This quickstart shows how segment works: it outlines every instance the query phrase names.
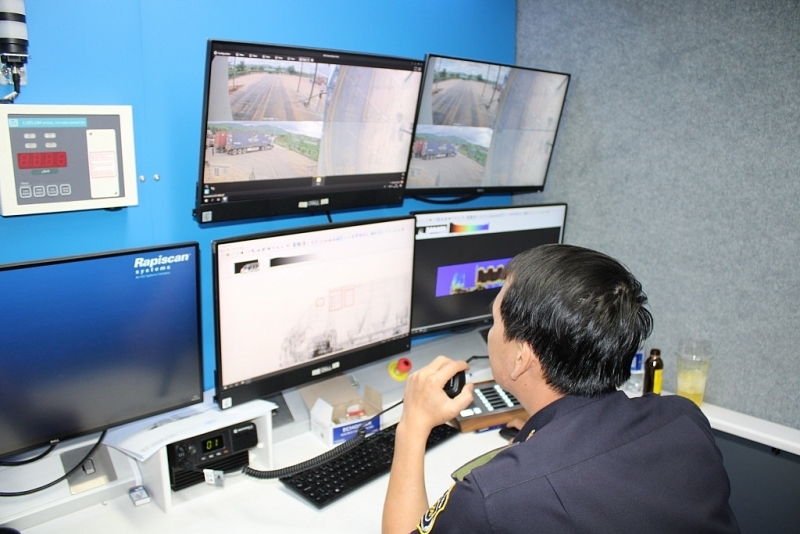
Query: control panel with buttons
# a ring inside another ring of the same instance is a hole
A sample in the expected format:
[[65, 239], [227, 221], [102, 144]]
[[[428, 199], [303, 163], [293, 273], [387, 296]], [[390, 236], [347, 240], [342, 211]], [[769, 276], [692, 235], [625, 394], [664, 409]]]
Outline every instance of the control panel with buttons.
[[133, 141], [132, 110], [130, 106], [15, 105], [0, 107], [0, 215], [4, 216], [104, 208], [116, 208], [138, 204], [137, 187]]
[[258, 436], [255, 422], [249, 421], [176, 442], [167, 446], [167, 458], [170, 470], [170, 482], [172, 489], [176, 491], [200, 482], [204, 479], [202, 472], [206, 469], [228, 471], [242, 468], [248, 464], [248, 450], [258, 445]]

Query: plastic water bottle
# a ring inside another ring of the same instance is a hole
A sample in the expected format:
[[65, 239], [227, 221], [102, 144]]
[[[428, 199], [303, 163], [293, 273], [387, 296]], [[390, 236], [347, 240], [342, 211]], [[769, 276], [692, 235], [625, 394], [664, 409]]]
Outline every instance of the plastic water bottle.
[[641, 394], [642, 392], [644, 375], [644, 349], [641, 349], [636, 352], [631, 364], [631, 375], [628, 381], [624, 385], [625, 391], [635, 394]]

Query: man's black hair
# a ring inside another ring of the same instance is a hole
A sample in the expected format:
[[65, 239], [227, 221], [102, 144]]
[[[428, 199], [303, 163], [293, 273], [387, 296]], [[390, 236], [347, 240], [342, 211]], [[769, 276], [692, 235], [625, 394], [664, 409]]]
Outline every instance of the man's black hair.
[[571, 245], [543, 245], [519, 254], [507, 266], [506, 290], [500, 306], [506, 339], [520, 341], [529, 345], [538, 357], [547, 383], [560, 393], [584, 396], [594, 396], [613, 391], [629, 378], [632, 359], [638, 349], [649, 336], [653, 326], [652, 314], [645, 308], [647, 298], [638, 280], [617, 260], [596, 251]]

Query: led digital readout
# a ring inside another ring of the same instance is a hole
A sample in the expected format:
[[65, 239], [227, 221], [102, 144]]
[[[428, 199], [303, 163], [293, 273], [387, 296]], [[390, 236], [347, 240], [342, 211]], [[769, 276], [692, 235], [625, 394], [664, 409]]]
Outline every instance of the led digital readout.
[[223, 435], [219, 435], [203, 440], [203, 452], [206, 453], [210, 452], [215, 451], [224, 447]]
[[62, 168], [67, 166], [67, 153], [64, 151], [56, 152], [21, 152], [17, 154], [17, 162], [19, 170], [51, 168]]

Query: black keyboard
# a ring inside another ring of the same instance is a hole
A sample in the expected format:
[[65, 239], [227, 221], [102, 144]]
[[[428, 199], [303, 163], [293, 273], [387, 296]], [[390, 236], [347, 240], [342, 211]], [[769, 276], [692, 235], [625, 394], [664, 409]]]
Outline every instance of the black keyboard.
[[[280, 478], [281, 481], [316, 507], [321, 508], [351, 492], [390, 470], [393, 456], [396, 425], [392, 425], [366, 437], [363, 442], [339, 456], [322, 464], [295, 475]], [[425, 446], [428, 449], [460, 433], [457, 428], [445, 424], [434, 427]]]

